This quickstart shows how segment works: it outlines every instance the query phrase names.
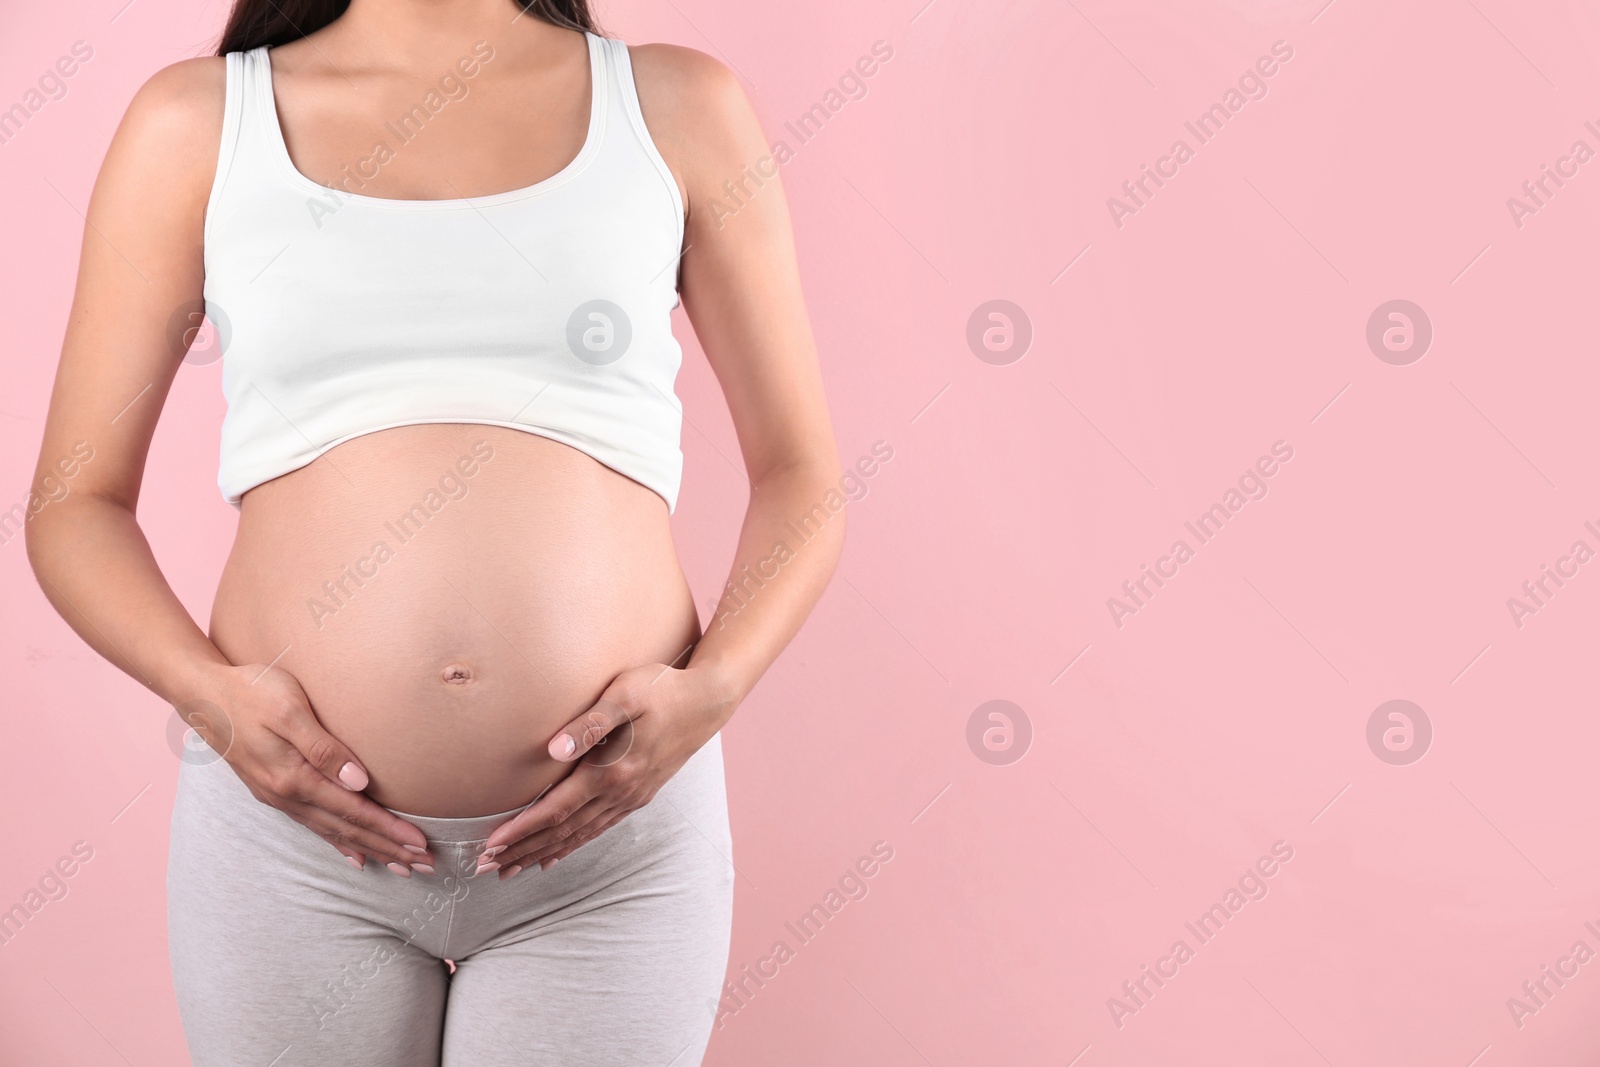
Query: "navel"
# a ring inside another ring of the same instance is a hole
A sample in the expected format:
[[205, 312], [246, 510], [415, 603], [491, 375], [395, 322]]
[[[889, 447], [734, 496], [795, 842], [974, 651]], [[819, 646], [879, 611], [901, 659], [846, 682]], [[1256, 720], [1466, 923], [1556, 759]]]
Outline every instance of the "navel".
[[471, 668], [463, 664], [454, 662], [446, 665], [443, 669], [441, 675], [443, 681], [448, 684], [457, 685], [466, 685], [472, 683], [474, 676]]

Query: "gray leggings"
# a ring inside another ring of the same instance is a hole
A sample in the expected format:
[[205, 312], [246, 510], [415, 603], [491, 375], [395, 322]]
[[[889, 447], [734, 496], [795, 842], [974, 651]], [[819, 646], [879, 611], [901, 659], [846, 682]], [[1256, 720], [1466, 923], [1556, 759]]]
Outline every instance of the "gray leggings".
[[426, 834], [436, 858], [436, 874], [401, 878], [372, 860], [359, 873], [321, 837], [257, 801], [223, 761], [182, 765], [173, 817], [168, 876], [169, 945], [179, 1008], [195, 1067], [440, 1067], [614, 1067], [691, 1067], [701, 1063], [721, 993], [731, 933], [732, 867], [720, 737], [714, 737], [645, 806], [546, 872], [534, 867], [502, 883], [492, 872], [473, 879], [474, 860], [491, 829], [513, 813], [466, 819], [408, 818]]

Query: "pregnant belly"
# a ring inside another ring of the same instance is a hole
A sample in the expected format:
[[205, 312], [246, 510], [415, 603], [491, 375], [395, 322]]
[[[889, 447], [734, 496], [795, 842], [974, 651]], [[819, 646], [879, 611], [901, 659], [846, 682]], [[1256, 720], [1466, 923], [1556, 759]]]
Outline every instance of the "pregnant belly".
[[697, 614], [672, 545], [665, 503], [654, 492], [569, 447], [520, 430], [492, 426], [433, 424], [394, 428], [351, 439], [308, 465], [246, 493], [236, 539], [212, 609], [211, 638], [232, 663], [273, 663], [298, 679], [322, 724], [356, 753], [370, 773], [369, 797], [399, 811], [438, 817], [471, 817], [504, 811], [528, 802], [571, 769], [548, 758], [545, 747], [560, 728], [591, 706], [619, 672], [644, 663], [681, 663], [699, 633]]

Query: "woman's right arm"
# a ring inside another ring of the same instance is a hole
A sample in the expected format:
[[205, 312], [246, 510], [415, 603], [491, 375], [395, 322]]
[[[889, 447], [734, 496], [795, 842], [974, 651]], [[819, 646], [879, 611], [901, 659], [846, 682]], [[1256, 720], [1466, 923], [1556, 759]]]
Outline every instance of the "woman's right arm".
[[184, 353], [172, 335], [173, 317], [200, 305], [203, 288], [203, 226], [220, 145], [224, 95], [224, 60], [213, 57], [183, 61], [160, 71], [139, 90], [116, 132], [90, 198], [75, 292], [25, 521], [28, 556], [46, 597], [75, 631], [96, 651], [166, 700], [225, 758], [255, 796], [321, 834], [355, 862], [368, 855], [385, 862], [430, 862], [423, 833], [363, 795], [367, 775], [353, 754], [322, 728], [298, 683], [280, 668], [230, 664], [189, 615], [164, 578], [135, 517], [144, 464], [159, 415]]

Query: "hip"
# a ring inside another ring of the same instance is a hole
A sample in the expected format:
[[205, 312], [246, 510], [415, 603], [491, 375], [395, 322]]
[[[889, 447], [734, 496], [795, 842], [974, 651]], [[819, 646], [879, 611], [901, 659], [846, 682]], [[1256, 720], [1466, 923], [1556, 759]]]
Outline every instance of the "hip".
[[732, 859], [720, 735], [709, 740], [648, 803], [547, 871], [533, 869], [514, 879], [499, 880], [493, 872], [474, 877], [475, 859], [492, 830], [522, 809], [469, 818], [418, 817], [395, 811], [422, 829], [436, 858], [435, 873], [402, 878], [373, 862], [357, 873], [322, 837], [254, 798], [225, 762], [184, 761], [172, 813], [167, 879], [170, 919], [182, 931], [216, 947], [259, 927], [264, 943], [309, 923], [331, 923], [330, 937], [351, 923], [387, 928], [429, 954], [453, 960], [524, 937], [606, 904], [666, 893], [687, 895], [680, 908], [704, 910], [708, 919], [724, 918], [731, 905]]

